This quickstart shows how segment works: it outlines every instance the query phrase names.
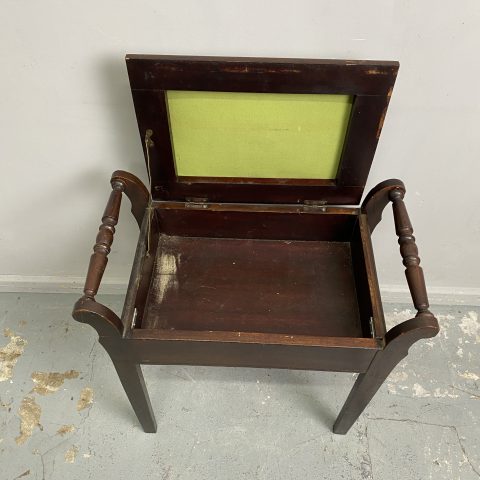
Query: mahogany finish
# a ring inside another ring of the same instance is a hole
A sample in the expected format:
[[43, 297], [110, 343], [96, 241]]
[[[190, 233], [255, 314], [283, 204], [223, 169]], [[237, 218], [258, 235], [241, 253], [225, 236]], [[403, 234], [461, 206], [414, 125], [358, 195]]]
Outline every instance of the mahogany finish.
[[400, 252], [403, 259], [403, 263], [406, 268], [405, 274], [415, 308], [421, 313], [430, 313], [428, 309], [429, 305], [423, 272], [423, 269], [419, 266], [420, 262], [418, 255], [418, 251], [413, 234], [413, 230], [403, 199], [405, 191], [400, 189], [390, 190], [389, 197], [393, 204], [393, 210], [395, 223], [396, 233], [399, 238]]
[[117, 224], [124, 185], [120, 182], [115, 182], [111, 184], [113, 189], [110, 196], [102, 218], [102, 223], [99, 228], [99, 231], [96, 238], [96, 242], [93, 248], [94, 252], [91, 257], [84, 289], [84, 293], [87, 298], [93, 299], [97, 293], [102, 277], [108, 261], [108, 256], [112, 244], [115, 231], [115, 225]]
[[[149, 158], [152, 177], [152, 197], [156, 200], [184, 200], [190, 197], [205, 197], [210, 202], [275, 203], [301, 203], [306, 200], [324, 200], [331, 204], [358, 204], [361, 199], [383, 124], [399, 66], [398, 62], [373, 61], [245, 58], [136, 55], [127, 55], [126, 59], [138, 124], [146, 162]], [[176, 175], [165, 94], [167, 90], [223, 91], [230, 92], [344, 94], [354, 96], [349, 125], [336, 180], [235, 178], [180, 177]], [[152, 143], [147, 156], [144, 139], [147, 131], [152, 131]]]
[[[157, 257], [147, 302], [148, 308], [141, 327], [149, 329], [254, 332], [335, 337], [362, 337], [362, 330], [356, 295], [350, 246], [349, 242], [329, 242], [227, 239], [184, 237], [161, 235], [158, 249], [160, 253]], [[328, 301], [332, 296], [342, 300], [335, 304]]]
[[[119, 170], [112, 175], [112, 191], [105, 210], [88, 269], [84, 294], [74, 305], [73, 318], [96, 329], [101, 344], [109, 354], [138, 419], [146, 432], [156, 432], [156, 424], [140, 364], [167, 364], [277, 368], [356, 372], [360, 374], [334, 425], [334, 432], [345, 434], [413, 343], [438, 334], [438, 322], [430, 311], [423, 273], [410, 221], [403, 201], [406, 189], [400, 180], [389, 180], [376, 186], [366, 197], [360, 208], [332, 204], [359, 203], [398, 66], [395, 62], [354, 62], [276, 59], [237, 59], [131, 56], [127, 60], [142, 141], [148, 128], [153, 130], [149, 147], [153, 200], [139, 178]], [[158, 117], [164, 115], [164, 90], [171, 88], [238, 91], [349, 93], [357, 95], [359, 120], [351, 119], [346, 149], [336, 181], [305, 181], [242, 179], [236, 181], [183, 179], [175, 178], [167, 122]], [[408, 283], [417, 316], [386, 331], [371, 240], [371, 236], [387, 204], [392, 202], [395, 225]], [[95, 300], [103, 275], [117, 224], [123, 192], [129, 197], [140, 233], [122, 318]]]

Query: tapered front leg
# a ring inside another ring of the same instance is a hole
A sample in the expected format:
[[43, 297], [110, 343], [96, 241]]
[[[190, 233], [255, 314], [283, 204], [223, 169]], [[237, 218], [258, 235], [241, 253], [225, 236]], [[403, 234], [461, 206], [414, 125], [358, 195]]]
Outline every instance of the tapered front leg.
[[333, 427], [334, 434], [346, 434], [394, 368], [408, 353], [409, 348], [418, 340], [435, 336], [438, 332], [438, 321], [429, 311], [428, 313], [420, 313], [414, 318], [406, 321], [392, 328], [386, 335], [386, 348], [378, 352], [375, 356], [366, 372], [359, 375]]
[[157, 429], [156, 421], [153, 412], [140, 365], [125, 361], [114, 360], [113, 363], [125, 391], [136, 414], [138, 419], [146, 433], [155, 433]]
[[367, 372], [360, 374], [357, 379], [333, 427], [333, 432], [337, 434], [346, 434], [367, 406], [375, 394], [391, 372], [401, 359], [394, 354], [388, 351], [380, 351], [375, 356]]

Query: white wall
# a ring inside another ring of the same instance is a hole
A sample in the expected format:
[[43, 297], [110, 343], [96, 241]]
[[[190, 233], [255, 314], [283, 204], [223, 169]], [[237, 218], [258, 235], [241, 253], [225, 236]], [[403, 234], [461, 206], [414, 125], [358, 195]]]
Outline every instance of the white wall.
[[[83, 277], [109, 188], [109, 176], [114, 169], [126, 169], [145, 179], [145, 172], [124, 62], [124, 53], [192, 54], [400, 60], [401, 68], [367, 188], [386, 178], [399, 177], [407, 184], [407, 199], [429, 285], [449, 291], [479, 287], [480, 253], [480, 166], [480, 111], [477, 91], [480, 75], [480, 3], [476, 0], [452, 2], [393, 0], [335, 2], [324, 0], [288, 2], [254, 0], [231, 1], [105, 1], [2, 0], [0, 7], [0, 164], [0, 274], [19, 280], [26, 276]], [[123, 208], [105, 282], [127, 282], [137, 231], [128, 208]], [[405, 285], [390, 213], [376, 233], [377, 268], [383, 285]]]

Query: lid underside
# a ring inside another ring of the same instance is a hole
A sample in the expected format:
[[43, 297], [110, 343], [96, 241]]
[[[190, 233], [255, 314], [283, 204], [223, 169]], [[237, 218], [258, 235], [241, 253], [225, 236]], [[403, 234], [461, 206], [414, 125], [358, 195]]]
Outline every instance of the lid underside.
[[138, 123], [146, 160], [150, 166], [152, 195], [155, 200], [185, 200], [200, 198], [213, 202], [278, 203], [301, 203], [307, 200], [319, 200], [332, 204], [359, 204], [382, 127], [399, 64], [390, 62], [198, 57], [127, 55], [127, 64]]

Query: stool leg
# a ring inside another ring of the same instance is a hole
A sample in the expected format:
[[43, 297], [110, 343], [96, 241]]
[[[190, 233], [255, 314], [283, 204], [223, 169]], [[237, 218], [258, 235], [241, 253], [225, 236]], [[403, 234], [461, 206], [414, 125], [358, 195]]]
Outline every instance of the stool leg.
[[418, 313], [415, 317], [396, 326], [387, 332], [385, 339], [386, 344], [384, 349], [377, 352], [366, 372], [359, 375], [333, 427], [334, 434], [346, 434], [391, 372], [400, 361], [408, 355], [409, 348], [420, 339], [434, 337], [439, 331], [438, 323], [435, 317], [428, 311]]
[[124, 389], [136, 414], [138, 419], [146, 433], [155, 433], [157, 429], [156, 421], [153, 412], [140, 365], [132, 363], [115, 360], [114, 365]]
[[337, 434], [346, 434], [358, 418], [393, 369], [401, 359], [395, 357], [385, 352], [381, 351], [376, 354], [367, 371], [359, 375], [333, 427], [333, 432]]

